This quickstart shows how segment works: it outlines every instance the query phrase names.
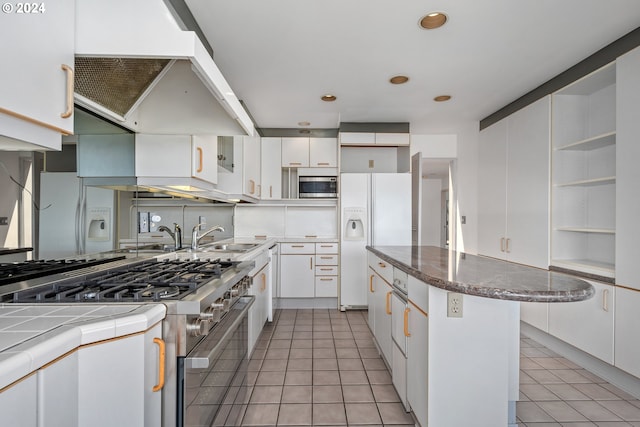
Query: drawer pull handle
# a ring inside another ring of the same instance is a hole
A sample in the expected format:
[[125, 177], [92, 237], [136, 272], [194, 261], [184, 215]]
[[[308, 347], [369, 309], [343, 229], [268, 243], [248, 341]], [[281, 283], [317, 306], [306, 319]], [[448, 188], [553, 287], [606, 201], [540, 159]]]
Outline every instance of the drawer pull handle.
[[333, 259], [333, 257], [329, 256], [322, 256], [319, 258], [324, 259]]
[[303, 245], [293, 245], [290, 247], [295, 248], [302, 248], [305, 246]]
[[379, 266], [382, 268], [386, 268], [386, 264], [382, 262], [379, 262]]
[[201, 147], [196, 147], [196, 149], [198, 153], [198, 158], [199, 158], [198, 162], [198, 166], [196, 172], [198, 173], [202, 172], [203, 168], [203, 151]]
[[273, 190], [272, 185], [270, 185], [269, 190], [269, 197], [272, 198], [273, 198]]
[[320, 247], [325, 248], [331, 248], [334, 246], [332, 245], [320, 245]]
[[310, 257], [310, 269], [313, 270], [313, 257]]
[[289, 165], [296, 166], [294, 165], [298, 165], [298, 166], [302, 164], [301, 162], [289, 162]]
[[329, 163], [327, 162], [318, 162], [317, 165], [320, 166], [329, 166]]
[[165, 381], [165, 360], [166, 356], [165, 347], [165, 342], [160, 338], [154, 338], [153, 342], [158, 345], [159, 349], [159, 354], [158, 377], [158, 384], [153, 387], [152, 390], [154, 392], [158, 392], [163, 388]]
[[603, 310], [607, 312], [609, 311], [608, 302], [608, 297], [609, 291], [610, 290], [606, 289], [604, 290], [603, 291]]
[[506, 240], [506, 244], [505, 249], [507, 253], [510, 253], [510, 240], [512, 239], [508, 238]]
[[505, 239], [504, 237], [500, 239], [500, 248], [501, 252], [505, 252], [504, 243], [505, 243]]
[[262, 291], [264, 291], [266, 288], [266, 274], [264, 273], [262, 273], [262, 285], [263, 283], [261, 290]]
[[324, 281], [333, 281], [333, 279], [329, 278], [322, 278], [319, 280]]
[[319, 236], [315, 235], [305, 235], [305, 238], [316, 238]]
[[390, 307], [390, 300], [392, 293], [392, 291], [388, 291], [386, 295], [386, 304], [385, 311], [387, 315], [391, 315], [392, 313]]
[[412, 335], [409, 333], [408, 326], [408, 317], [410, 310], [411, 309], [407, 307], [404, 311], [404, 334], [406, 337], [410, 337]]
[[73, 112], [74, 104], [73, 97], [74, 99], [74, 72], [72, 68], [68, 65], [62, 63], [61, 68], [65, 72], [67, 77], [66, 84], [66, 105], [67, 109], [61, 114], [61, 118], [67, 118], [71, 116]]
[[370, 280], [369, 289], [371, 293], [374, 293], [373, 285], [373, 281], [374, 277], [373, 275], [370, 275]]
[[334, 269], [330, 268], [320, 268], [321, 271], [331, 271]]

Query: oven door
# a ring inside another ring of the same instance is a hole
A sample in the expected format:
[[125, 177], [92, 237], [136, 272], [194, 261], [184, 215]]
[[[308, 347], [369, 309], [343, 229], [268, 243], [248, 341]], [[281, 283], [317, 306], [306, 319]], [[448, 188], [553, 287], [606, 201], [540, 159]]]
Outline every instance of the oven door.
[[227, 398], [231, 389], [245, 389], [241, 386], [245, 380], [247, 367], [248, 329], [248, 311], [254, 301], [254, 296], [243, 296], [235, 303], [224, 317], [194, 349], [185, 357], [178, 358], [178, 388], [177, 427], [195, 427], [217, 425], [235, 425], [235, 421], [227, 419], [234, 417], [233, 404], [236, 397]]

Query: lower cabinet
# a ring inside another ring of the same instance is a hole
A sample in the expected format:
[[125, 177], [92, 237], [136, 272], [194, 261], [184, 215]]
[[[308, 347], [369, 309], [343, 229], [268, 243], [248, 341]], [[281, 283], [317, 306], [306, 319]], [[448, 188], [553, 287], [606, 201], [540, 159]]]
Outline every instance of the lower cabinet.
[[[77, 404], [79, 396], [79, 382], [69, 380], [78, 378], [78, 352], [74, 352], [41, 369], [37, 372], [38, 384], [38, 426], [75, 426], [79, 425], [78, 419], [79, 415]], [[59, 398], [64, 395], [64, 399]]]
[[251, 286], [247, 294], [255, 296], [255, 301], [249, 311], [248, 318], [249, 329], [248, 332], [248, 354], [251, 355], [257, 341], [268, 318], [269, 303], [269, 294], [268, 290], [270, 285], [270, 264], [267, 264], [253, 277]]
[[281, 275], [280, 284], [280, 298], [300, 298], [329, 297], [336, 298], [338, 294], [338, 244], [333, 242], [324, 243], [282, 243], [280, 247], [280, 271]]
[[280, 258], [281, 266], [281, 297], [286, 298], [306, 297], [312, 299], [315, 295], [315, 278], [314, 261], [315, 255], [311, 254], [300, 255], [288, 254], [283, 253]]
[[[77, 413], [79, 426], [104, 427], [122, 426], [126, 425], [152, 427], [161, 425], [161, 390], [154, 391], [161, 380], [158, 378], [160, 358], [159, 349], [153, 340], [162, 336], [160, 323], [144, 333], [121, 338], [116, 338], [80, 348], [77, 353], [78, 387]], [[109, 408], [105, 408], [105, 402], [109, 402]]]
[[[30, 375], [9, 387], [0, 394], [0, 412], [2, 415], [2, 425], [11, 426], [37, 426], [38, 393], [37, 389], [38, 385], [37, 375]], [[57, 399], [58, 403], [64, 399]]]
[[407, 398], [409, 405], [420, 425], [427, 426], [428, 396], [428, 316], [427, 318], [428, 303], [427, 299], [423, 300], [410, 298], [408, 309], [408, 346], [407, 371], [409, 374], [407, 377]]
[[391, 292], [388, 298], [391, 300], [391, 333], [392, 341], [391, 345], [392, 349], [392, 381], [401, 401], [408, 412], [409, 406], [407, 399], [407, 358], [409, 357], [408, 348], [408, 301], [402, 298], [395, 292]]
[[638, 327], [640, 324], [640, 291], [617, 287], [615, 293], [615, 366], [637, 377], [640, 377], [640, 365], [638, 362], [640, 359], [640, 340], [638, 340]]
[[614, 364], [614, 314], [616, 310], [615, 295], [617, 291], [614, 286], [599, 282], [589, 281], [594, 287], [596, 291], [594, 297], [584, 301], [567, 303], [549, 303], [549, 334], [554, 336], [610, 364]]
[[375, 326], [374, 335], [382, 355], [389, 365], [392, 366], [392, 310], [391, 306], [392, 290], [392, 286], [375, 273], [373, 283], [374, 293], [374, 313], [375, 317], [374, 324]]

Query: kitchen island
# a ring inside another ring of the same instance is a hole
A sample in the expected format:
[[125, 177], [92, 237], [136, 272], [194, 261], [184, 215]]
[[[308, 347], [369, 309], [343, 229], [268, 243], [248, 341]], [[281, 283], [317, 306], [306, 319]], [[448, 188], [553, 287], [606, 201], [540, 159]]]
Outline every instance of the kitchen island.
[[[589, 283], [571, 276], [484, 257], [434, 247], [418, 246], [369, 246], [370, 296], [383, 287], [393, 302], [403, 300], [394, 297], [403, 294], [389, 284], [405, 274], [407, 284], [405, 305], [389, 304], [381, 309], [390, 315], [394, 351], [399, 344], [393, 333], [401, 322], [406, 342], [406, 372], [403, 380], [403, 364], [398, 362], [399, 352], [393, 352], [390, 363], [396, 389], [407, 396], [407, 402], [422, 425], [435, 425], [443, 427], [468, 425], [492, 427], [516, 425], [515, 403], [519, 398], [519, 369], [520, 301], [568, 303], [592, 298], [595, 290]], [[384, 342], [384, 337], [377, 337], [381, 322], [374, 303], [373, 309], [376, 320], [373, 330], [378, 342]]]

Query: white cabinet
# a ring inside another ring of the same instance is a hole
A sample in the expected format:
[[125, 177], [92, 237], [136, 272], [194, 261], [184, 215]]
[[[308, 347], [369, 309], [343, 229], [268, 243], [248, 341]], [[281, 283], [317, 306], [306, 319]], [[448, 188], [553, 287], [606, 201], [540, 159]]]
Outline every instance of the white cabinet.
[[316, 297], [331, 297], [336, 298], [338, 295], [338, 243], [315, 243], [315, 265], [316, 263], [315, 294]]
[[638, 362], [640, 359], [640, 340], [638, 340], [638, 331], [640, 327], [640, 291], [618, 287], [615, 292], [615, 347], [614, 354], [615, 360], [614, 365], [619, 368], [637, 377], [640, 377], [640, 365]]
[[341, 145], [369, 145], [392, 146], [406, 146], [410, 145], [410, 133], [386, 133], [364, 132], [342, 132], [339, 137]]
[[337, 139], [333, 138], [309, 138], [309, 167], [337, 167]]
[[291, 137], [293, 138], [282, 138], [282, 167], [291, 167], [295, 168], [302, 167], [309, 167], [309, 138]]
[[[368, 252], [369, 272], [369, 281], [368, 285], [369, 291], [367, 295], [368, 309], [368, 316], [369, 326], [374, 336], [381, 354], [390, 366], [392, 363], [392, 335], [391, 331], [392, 323], [392, 311], [391, 307], [392, 289], [391, 283], [393, 275], [392, 267], [382, 261], [372, 253]], [[379, 274], [381, 270], [383, 274]], [[390, 276], [391, 280], [387, 280]]]
[[217, 135], [167, 135], [137, 134], [135, 144], [135, 172], [137, 177], [155, 177], [196, 178], [212, 184], [217, 183]]
[[553, 111], [552, 232], [551, 265], [614, 278], [615, 266], [616, 188], [616, 66], [613, 62], [553, 94]]
[[15, 383], [0, 393], [0, 409], [2, 416], [2, 424], [8, 426], [37, 426], [38, 404], [38, 394], [37, 389], [38, 383], [36, 375], [31, 375]]
[[282, 147], [282, 160], [281, 165], [283, 168], [322, 167], [337, 167], [337, 138], [315, 138], [293, 137], [284, 137], [281, 139]]
[[243, 172], [244, 176], [243, 193], [249, 196], [257, 198], [261, 197], [261, 146], [260, 137], [255, 137], [243, 136]]
[[[38, 390], [37, 394], [39, 403], [38, 414], [38, 418], [46, 426], [78, 426], [78, 409], [77, 405], [78, 399], [78, 377], [78, 352], [73, 352], [69, 354], [37, 371], [38, 385]], [[64, 396], [63, 400], [60, 396]]]
[[391, 311], [392, 363], [392, 381], [401, 401], [408, 411], [409, 405], [407, 401], [407, 377], [408, 337], [409, 333], [408, 328], [408, 317], [409, 313], [408, 302], [400, 297], [398, 293], [393, 292], [387, 298], [391, 299]]
[[615, 222], [616, 231], [615, 240], [615, 276], [617, 284], [633, 288], [640, 289], [640, 265], [635, 248], [640, 240], [640, 228], [637, 223], [640, 216], [640, 199], [638, 195], [638, 183], [640, 183], [640, 169], [637, 164], [640, 157], [640, 145], [638, 141], [640, 130], [640, 48], [637, 48], [618, 58], [616, 62], [616, 183], [615, 196], [616, 203]]
[[594, 287], [596, 292], [594, 297], [585, 301], [566, 303], [549, 303], [549, 333], [566, 342], [608, 363], [613, 364], [614, 346], [614, 313], [616, 312], [615, 297], [617, 290], [613, 285], [597, 282], [589, 281]]
[[[101, 426], [110, 427], [116, 425], [157, 426], [161, 424], [161, 390], [153, 391], [155, 386], [159, 384], [159, 367], [162, 358], [159, 353], [159, 346], [154, 343], [154, 338], [161, 338], [161, 327], [159, 323], [145, 333], [101, 342], [95, 345], [83, 347], [78, 350], [78, 423], [82, 426]], [[109, 402], [110, 407], [118, 409], [105, 411], [104, 402]]]
[[407, 383], [407, 401], [421, 426], [427, 426], [428, 402], [428, 362], [429, 358], [428, 337], [428, 286], [412, 277], [408, 277], [408, 283], [409, 311], [407, 315], [408, 348], [407, 369], [408, 374]]
[[261, 199], [263, 200], [282, 199], [282, 174], [281, 157], [282, 149], [281, 138], [266, 137], [261, 139], [261, 185], [262, 190]]
[[281, 291], [280, 296], [283, 298], [313, 298], [315, 295], [315, 245], [312, 243], [287, 243], [281, 245], [280, 267], [281, 271], [280, 286]]
[[548, 246], [549, 214], [549, 167], [550, 97], [545, 97], [485, 129], [480, 133], [479, 167], [478, 228], [478, 241], [479, 253], [485, 255], [546, 269], [549, 264]]
[[249, 295], [255, 295], [255, 301], [249, 311], [248, 320], [249, 325], [248, 336], [249, 343], [248, 350], [248, 354], [251, 354], [255, 345], [268, 318], [268, 291], [270, 284], [270, 265], [267, 264], [257, 273], [253, 276], [251, 286], [248, 292]]
[[[61, 0], [54, 3], [10, 3], [13, 13], [4, 13], [2, 26], [3, 34], [11, 34], [11, 41], [4, 44], [3, 78], [0, 87], [2, 102], [0, 109], [0, 134], [39, 146], [30, 148], [61, 149], [61, 134], [72, 134], [74, 129], [73, 108], [73, 75], [75, 44], [75, 0]], [[4, 140], [0, 145], [6, 149]], [[27, 145], [21, 149], [28, 149]]]

